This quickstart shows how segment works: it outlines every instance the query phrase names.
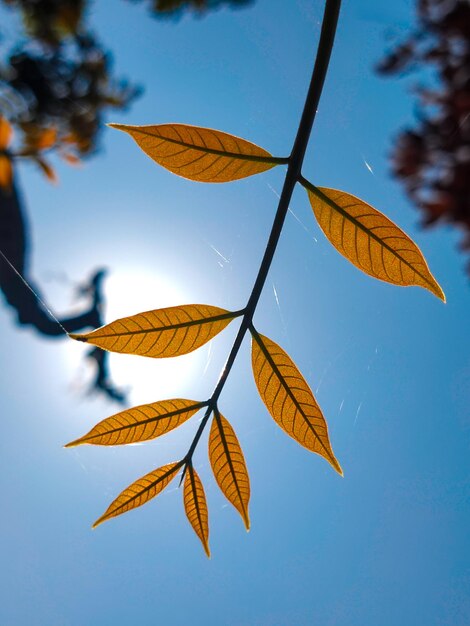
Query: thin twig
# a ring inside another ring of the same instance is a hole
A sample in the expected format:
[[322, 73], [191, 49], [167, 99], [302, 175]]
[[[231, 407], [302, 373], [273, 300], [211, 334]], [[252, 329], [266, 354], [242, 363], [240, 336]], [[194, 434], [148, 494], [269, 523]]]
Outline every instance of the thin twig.
[[229, 355], [213, 393], [208, 402], [208, 408], [199, 426], [191, 446], [183, 460], [185, 464], [183, 475], [192, 458], [194, 451], [212, 412], [217, 409], [217, 403], [234, 363], [246, 333], [249, 329], [271, 265], [282, 230], [294, 188], [297, 182], [302, 178], [301, 171], [304, 158], [322, 91], [333, 46], [341, 3], [341, 0], [326, 0], [320, 38], [313, 71], [304, 107], [291, 154], [287, 161], [288, 165], [286, 176], [280, 197], [276, 214], [262, 261], [251, 294], [245, 307], [241, 324]]

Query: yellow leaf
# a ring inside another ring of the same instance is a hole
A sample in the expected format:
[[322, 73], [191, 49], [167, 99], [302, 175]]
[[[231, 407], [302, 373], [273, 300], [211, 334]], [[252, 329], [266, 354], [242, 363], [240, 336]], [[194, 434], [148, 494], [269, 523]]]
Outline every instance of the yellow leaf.
[[250, 496], [250, 486], [249, 477], [244, 457], [238, 440], [232, 427], [225, 417], [216, 410], [212, 423], [209, 438], [209, 458], [214, 475], [219, 486], [223, 493], [238, 511], [244, 521], [246, 529], [249, 530], [250, 526], [248, 507]]
[[59, 154], [69, 165], [76, 166], [81, 164], [81, 162], [80, 158], [76, 155], [72, 153], [68, 152], [60, 152]]
[[254, 144], [238, 137], [216, 130], [181, 124], [171, 124], [140, 126], [110, 124], [110, 126], [128, 133], [145, 153], [159, 164], [175, 174], [195, 181], [219, 183], [232, 181], [263, 172], [281, 163], [287, 163], [287, 159], [274, 157], [268, 152]]
[[310, 388], [294, 363], [281, 347], [266, 337], [259, 334], [252, 328], [252, 364], [255, 381], [261, 397], [269, 412], [278, 425], [290, 436], [307, 449], [324, 457], [340, 475], [344, 474], [334, 454], [329, 441], [327, 424]]
[[34, 139], [34, 145], [40, 150], [44, 150], [52, 147], [56, 143], [57, 139], [57, 130], [52, 127], [50, 128], [46, 128], [40, 129], [37, 135]]
[[56, 174], [55, 171], [49, 163], [44, 159], [36, 155], [35, 160], [46, 177], [51, 183], [55, 184], [59, 181]]
[[13, 176], [12, 166], [10, 158], [4, 155], [0, 155], [0, 187], [8, 191], [11, 189]]
[[11, 126], [8, 121], [4, 117], [0, 116], [0, 150], [4, 150], [10, 142], [12, 135], [12, 130]]
[[202, 483], [196, 471], [190, 462], [187, 468], [184, 485], [183, 495], [185, 511], [188, 519], [194, 530], [201, 541], [207, 556], [210, 558], [210, 551], [208, 542], [209, 536], [208, 513], [206, 499]]
[[108, 351], [133, 354], [157, 358], [180, 356], [195, 350], [210, 340], [227, 326], [236, 317], [242, 312], [230, 312], [220, 308], [208, 305], [186, 305], [165, 308], [138, 314], [117, 320], [85, 335], [70, 334], [71, 338], [84, 342], [93, 344]]
[[111, 504], [103, 515], [93, 524], [93, 529], [102, 523], [107, 520], [127, 512], [144, 504], [162, 492], [174, 478], [182, 465], [181, 461], [163, 466], [155, 470], [140, 478], [129, 486], [123, 491], [119, 495]]
[[101, 421], [82, 437], [66, 445], [65, 447], [73, 447], [84, 444], [105, 445], [119, 445], [150, 440], [160, 436], [176, 428], [189, 419], [206, 404], [184, 399], [173, 399], [142, 405], [120, 412]]
[[352, 263], [367, 274], [386, 282], [402, 286], [416, 285], [427, 289], [445, 302], [445, 296], [441, 288], [431, 273], [425, 259], [417, 245], [398, 227], [384, 215], [365, 202], [350, 194], [337, 190], [326, 188], [316, 188], [310, 182], [306, 185], [313, 210], [320, 226], [326, 236], [337, 250]]

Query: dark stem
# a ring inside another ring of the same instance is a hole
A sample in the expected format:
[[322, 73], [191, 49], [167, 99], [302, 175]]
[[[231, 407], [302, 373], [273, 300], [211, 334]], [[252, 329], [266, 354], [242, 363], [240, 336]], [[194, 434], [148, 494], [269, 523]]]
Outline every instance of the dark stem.
[[229, 355], [213, 393], [209, 401], [209, 407], [200, 424], [190, 449], [185, 458], [187, 464], [189, 462], [212, 411], [216, 409], [217, 403], [233, 365], [246, 333], [249, 329], [275, 253], [295, 185], [300, 180], [302, 166], [323, 87], [334, 41], [341, 3], [341, 0], [326, 0], [320, 38], [314, 67], [298, 130], [288, 162], [288, 167], [277, 210], [262, 262], [244, 313], [240, 327]]

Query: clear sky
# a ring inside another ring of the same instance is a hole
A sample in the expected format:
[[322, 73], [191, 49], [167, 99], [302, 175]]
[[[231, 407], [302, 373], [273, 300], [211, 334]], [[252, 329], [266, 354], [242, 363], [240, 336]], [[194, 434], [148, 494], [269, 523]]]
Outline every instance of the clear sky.
[[[371, 70], [386, 48], [386, 35], [403, 33], [410, 25], [412, 2], [345, 1], [329, 73], [303, 171], [316, 184], [340, 188], [359, 196], [387, 214], [417, 241], [448, 298], [446, 306], [423, 289], [388, 286], [360, 273], [333, 249], [315, 224], [304, 190], [297, 190], [255, 320], [258, 330], [284, 346], [309, 381], [328, 421], [332, 444], [346, 474], [342, 480], [321, 457], [304, 450], [277, 428], [259, 399], [251, 375], [248, 342], [244, 344], [219, 405], [238, 433], [252, 480], [251, 531], [247, 534], [236, 511], [224, 501], [211, 475], [204, 437], [194, 459], [209, 498], [212, 559], [208, 560], [184, 516], [181, 492], [175, 483], [149, 504], [92, 530], [91, 524], [123, 488], [143, 474], [184, 455], [197, 427], [198, 417], [161, 439], [136, 446], [62, 448], [117, 409], [105, 400], [84, 395], [88, 375], [81, 345], [64, 339], [53, 342], [16, 327], [10, 310], [0, 308], [2, 426], [0, 624], [7, 626], [312, 626], [463, 626], [470, 623], [470, 454], [470, 369], [468, 319], [470, 289], [457, 248], [458, 234], [448, 229], [421, 231], [417, 215], [389, 175], [387, 159], [393, 134], [412, 119], [412, 105], [405, 82], [379, 79]], [[60, 186], [52, 187], [27, 165], [20, 172], [32, 223], [34, 273], [57, 312], [79, 306], [72, 287], [98, 266], [110, 267], [107, 319], [172, 304], [207, 303], [235, 310], [245, 305], [264, 249], [283, 179], [283, 167], [237, 183], [210, 186], [185, 181], [157, 167], [121, 132], [105, 130], [102, 152], [82, 169], [59, 167]], [[244, 11], [221, 10], [202, 20], [186, 16], [177, 23], [151, 20], [142, 6], [114, 0], [92, 4], [92, 19], [105, 42], [116, 54], [117, 70], [145, 86], [144, 96], [127, 112], [108, 120], [133, 124], [183, 122], [220, 129], [247, 138], [282, 157], [290, 152], [312, 67], [324, 2], [318, 0], [261, 0]], [[115, 380], [130, 387], [132, 404], [175, 397], [203, 400], [210, 396], [236, 331], [235, 323], [209, 345], [189, 356], [167, 362], [113, 354], [111, 361]]]

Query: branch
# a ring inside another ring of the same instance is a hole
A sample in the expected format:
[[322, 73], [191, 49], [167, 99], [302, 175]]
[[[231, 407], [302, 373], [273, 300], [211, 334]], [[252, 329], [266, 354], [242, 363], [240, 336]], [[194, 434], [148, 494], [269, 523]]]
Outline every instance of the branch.
[[190, 462], [195, 449], [210, 416], [217, 407], [217, 403], [232, 368], [246, 333], [250, 327], [260, 297], [276, 250], [295, 185], [301, 178], [301, 170], [322, 91], [333, 46], [341, 3], [341, 0], [326, 0], [320, 38], [313, 71], [303, 111], [288, 164], [286, 176], [280, 197], [276, 214], [262, 261], [252, 291], [245, 308], [241, 324], [228, 358], [211, 397], [208, 402], [208, 408], [199, 426], [190, 449], [184, 459], [185, 463], [185, 469]]

